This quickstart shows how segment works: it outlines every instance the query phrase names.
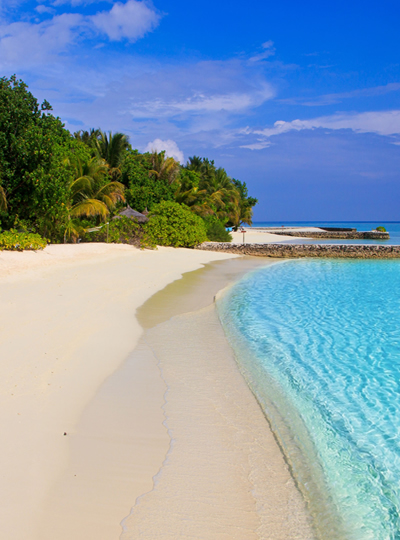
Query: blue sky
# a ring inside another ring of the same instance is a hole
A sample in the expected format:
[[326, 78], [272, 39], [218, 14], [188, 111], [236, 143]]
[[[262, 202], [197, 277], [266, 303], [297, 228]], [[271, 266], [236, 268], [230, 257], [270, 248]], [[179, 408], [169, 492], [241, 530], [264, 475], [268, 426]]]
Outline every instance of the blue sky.
[[15, 73], [25, 81], [40, 100], [47, 99], [71, 131], [91, 127], [128, 133], [133, 146], [142, 151], [153, 148], [162, 149], [184, 162], [191, 155], [206, 156], [225, 168], [231, 176], [247, 182], [251, 193], [260, 199], [255, 211], [255, 220], [400, 220], [400, 7], [397, 1], [367, 2], [337, 0], [328, 4], [319, 1], [209, 1], [156, 0], [152, 3], [132, 0], [94, 2], [90, 0], [0, 0], [0, 76], [9, 76]]

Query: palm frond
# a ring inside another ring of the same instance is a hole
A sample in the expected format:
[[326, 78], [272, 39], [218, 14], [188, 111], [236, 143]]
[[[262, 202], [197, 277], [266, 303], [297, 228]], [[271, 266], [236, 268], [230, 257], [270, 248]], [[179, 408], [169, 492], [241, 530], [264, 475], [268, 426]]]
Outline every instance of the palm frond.
[[92, 189], [92, 185], [93, 179], [89, 176], [84, 175], [86, 176], [82, 176], [75, 179], [70, 186], [70, 190], [73, 197], [74, 197], [78, 194], [82, 193], [89, 194]]
[[105, 203], [96, 199], [84, 199], [73, 206], [70, 211], [70, 215], [74, 217], [92, 217], [99, 216], [103, 218], [107, 218], [109, 211]]
[[103, 200], [108, 207], [110, 208], [115, 205], [116, 202], [121, 201], [125, 201], [124, 191], [126, 187], [122, 183], [116, 181], [110, 182], [106, 184], [99, 189], [95, 195], [95, 199]]
[[3, 187], [1, 185], [0, 188], [0, 210], [2, 211], [6, 211], [7, 209], [7, 199], [5, 191]]
[[159, 172], [153, 169], [150, 169], [148, 175], [149, 173], [149, 177], [152, 177], [150, 176], [155, 175], [158, 179], [160, 175], [160, 173]]

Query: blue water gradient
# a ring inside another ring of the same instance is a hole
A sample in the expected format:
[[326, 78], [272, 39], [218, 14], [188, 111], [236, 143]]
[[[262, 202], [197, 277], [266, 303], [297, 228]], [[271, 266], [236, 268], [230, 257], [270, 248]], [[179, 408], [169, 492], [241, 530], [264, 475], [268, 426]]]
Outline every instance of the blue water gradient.
[[253, 227], [281, 227], [282, 225], [290, 227], [327, 227], [350, 228], [355, 228], [359, 231], [370, 231], [375, 229], [379, 226], [384, 226], [390, 235], [390, 240], [372, 240], [368, 239], [364, 240], [335, 240], [331, 239], [327, 240], [320, 240], [322, 239], [308, 241], [303, 239], [293, 239], [287, 243], [330, 243], [337, 243], [344, 244], [348, 243], [355, 244], [370, 244], [393, 245], [400, 245], [400, 222], [385, 222], [373, 221], [367, 222], [362, 222], [253, 222]]
[[220, 318], [237, 356], [239, 364], [268, 418], [313, 516], [318, 536], [326, 539], [381, 540], [400, 539], [400, 261], [297, 260], [279, 263], [251, 273], [225, 293], [217, 302]]

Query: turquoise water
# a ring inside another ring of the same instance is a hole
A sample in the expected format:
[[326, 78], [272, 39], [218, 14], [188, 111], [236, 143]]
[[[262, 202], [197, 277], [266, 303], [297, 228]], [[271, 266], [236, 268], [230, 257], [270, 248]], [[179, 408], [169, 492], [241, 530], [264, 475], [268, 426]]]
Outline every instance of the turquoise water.
[[[390, 240], [351, 240], [347, 241], [343, 240], [322, 240], [306, 241], [302, 239], [300, 243], [350, 243], [396, 245], [400, 245], [400, 222], [381, 222], [377, 221], [359, 222], [323, 222], [254, 222], [252, 227], [281, 227], [282, 225], [286, 226], [315, 227], [332, 227], [355, 228], [359, 231], [370, 231], [379, 226], [384, 226], [390, 235]], [[299, 240], [293, 240], [288, 243], [299, 243]]]
[[300, 489], [307, 502], [320, 538], [328, 539], [375, 540], [400, 539], [400, 261], [297, 260], [279, 263], [251, 273], [225, 293], [217, 302], [221, 321], [236, 353], [241, 369], [265, 411]]

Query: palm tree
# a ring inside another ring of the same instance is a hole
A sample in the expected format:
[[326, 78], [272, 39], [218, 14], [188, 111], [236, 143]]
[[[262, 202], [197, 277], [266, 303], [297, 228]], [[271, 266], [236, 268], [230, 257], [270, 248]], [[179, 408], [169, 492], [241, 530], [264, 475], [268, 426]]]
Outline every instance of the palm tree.
[[239, 204], [235, 207], [230, 217], [230, 223], [235, 227], [239, 227], [242, 223], [246, 223], [251, 226], [252, 224], [253, 211], [253, 207], [258, 203], [257, 199], [253, 197], [249, 197], [246, 183], [235, 179], [231, 179], [238, 192], [240, 196]]
[[6, 211], [7, 209], [7, 201], [6, 194], [4, 189], [0, 184], [0, 211]]
[[203, 159], [198, 156], [191, 156], [193, 157], [189, 157], [189, 160], [186, 166], [187, 169], [198, 173], [201, 174], [202, 170]]
[[1, 171], [1, 167], [0, 169], [0, 211], [6, 211], [7, 209], [7, 200], [6, 193], [4, 189], [1, 185], [1, 175], [2, 177]]
[[[193, 189], [186, 192], [182, 189], [178, 189], [175, 195], [178, 201], [187, 197], [191, 198], [189, 205], [191, 209], [200, 215], [204, 216], [212, 214], [216, 215], [219, 219], [236, 224], [242, 222], [251, 223], [252, 211], [242, 198], [240, 187], [241, 183], [230, 178], [223, 168], [216, 168], [213, 160], [194, 156], [189, 158], [186, 169], [195, 173], [200, 176], [200, 180], [198, 190]], [[244, 199], [246, 199], [247, 189]], [[254, 200], [254, 204], [258, 201]]]
[[201, 190], [196, 186], [190, 188], [185, 191], [180, 183], [175, 193], [175, 201], [181, 204], [184, 204], [190, 208], [194, 213], [203, 217], [213, 214], [214, 212], [208, 196], [206, 190]]
[[247, 223], [250, 227], [252, 224], [253, 210], [251, 206], [247, 205], [241, 198], [239, 205], [233, 208], [229, 216], [229, 221], [235, 228], [239, 227], [243, 223]]
[[115, 178], [121, 174], [120, 168], [122, 164], [126, 151], [129, 147], [129, 137], [122, 133], [118, 133], [112, 134], [111, 130], [108, 134], [98, 129], [98, 135], [93, 140], [91, 145], [93, 148], [97, 157], [104, 160], [110, 169], [110, 174]]
[[170, 157], [166, 158], [165, 151], [158, 153], [157, 151], [153, 151], [151, 155], [152, 168], [149, 172], [150, 177], [153, 175], [157, 177], [157, 179], [165, 180], [168, 184], [172, 184], [176, 179], [179, 173], [180, 168], [180, 164], [174, 158]]
[[214, 160], [210, 160], [207, 158], [201, 158], [198, 156], [189, 157], [189, 160], [186, 166], [187, 169], [195, 172], [199, 174], [204, 178], [211, 176], [215, 170]]
[[84, 130], [80, 130], [76, 132], [74, 132], [74, 138], [92, 147], [93, 145], [93, 141], [99, 137], [100, 135], [100, 129], [97, 129], [91, 128], [90, 131]]
[[105, 220], [118, 201], [124, 201], [124, 185], [116, 181], [107, 182], [108, 167], [105, 162], [94, 157], [85, 162], [78, 159], [74, 165], [75, 171], [75, 178], [70, 185], [70, 192], [71, 202], [68, 212], [68, 218], [64, 236], [64, 242], [67, 237], [75, 239], [83, 230], [77, 218], [86, 217], [99, 217]]
[[230, 218], [231, 214], [239, 204], [240, 198], [240, 194], [223, 168], [215, 169], [212, 172], [207, 163], [208, 173], [206, 177], [203, 177], [200, 183], [200, 188], [205, 189], [207, 192], [210, 204], [214, 206], [216, 214], [218, 218]]

